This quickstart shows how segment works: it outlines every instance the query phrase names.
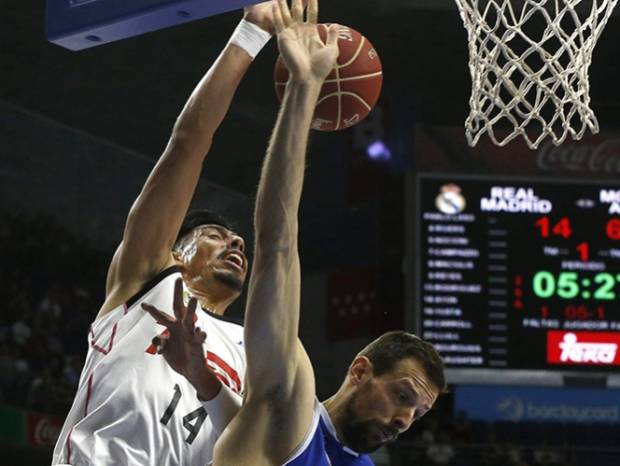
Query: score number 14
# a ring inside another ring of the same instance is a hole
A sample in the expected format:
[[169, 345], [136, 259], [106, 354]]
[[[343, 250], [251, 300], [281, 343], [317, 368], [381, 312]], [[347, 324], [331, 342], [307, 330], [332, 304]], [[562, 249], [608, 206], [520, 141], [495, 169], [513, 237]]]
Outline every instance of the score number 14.
[[[562, 237], [566, 239], [570, 238], [573, 232], [568, 217], [562, 217], [559, 221], [552, 225], [552, 224], [548, 216], [539, 218], [536, 222], [536, 226], [540, 229], [541, 236], [546, 239], [552, 235]], [[609, 239], [614, 240], [620, 240], [620, 219], [614, 218], [608, 221], [606, 225], [606, 234]], [[576, 249], [579, 254], [581, 261], [589, 261], [589, 246], [587, 242], [577, 244]]]

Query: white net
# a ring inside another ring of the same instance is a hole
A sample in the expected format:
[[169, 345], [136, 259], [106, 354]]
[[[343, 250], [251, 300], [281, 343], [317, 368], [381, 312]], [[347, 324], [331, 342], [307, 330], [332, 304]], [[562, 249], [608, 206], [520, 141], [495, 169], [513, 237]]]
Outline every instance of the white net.
[[557, 146], [568, 137], [579, 140], [588, 127], [593, 134], [599, 132], [598, 122], [590, 106], [588, 72], [594, 48], [618, 0], [456, 0], [468, 35], [469, 66], [472, 79], [471, 110], [465, 124], [468, 143], [475, 146], [485, 132], [495, 144], [502, 146], [521, 135], [530, 148], [536, 148], [548, 135]]

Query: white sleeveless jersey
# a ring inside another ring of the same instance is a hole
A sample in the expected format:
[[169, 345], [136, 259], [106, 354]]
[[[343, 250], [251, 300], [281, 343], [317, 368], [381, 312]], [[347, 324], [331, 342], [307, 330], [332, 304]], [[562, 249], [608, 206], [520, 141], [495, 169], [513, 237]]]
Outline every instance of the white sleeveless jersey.
[[[152, 338], [166, 330], [139, 306], [143, 301], [171, 314], [175, 280], [181, 276], [176, 266], [164, 271], [149, 283], [138, 295], [92, 324], [88, 337], [89, 349], [74, 402], [65, 422], [54, 451], [52, 464], [107, 466], [131, 465], [166, 466], [205, 466], [212, 461], [213, 448], [218, 434], [214, 429], [207, 412], [196, 396], [196, 391], [186, 379], [170, 368], [162, 356], [157, 354], [151, 343]], [[243, 328], [205, 311], [198, 310], [196, 324], [208, 334], [205, 343], [206, 364], [234, 391], [240, 394], [245, 372], [245, 357], [243, 345]]]

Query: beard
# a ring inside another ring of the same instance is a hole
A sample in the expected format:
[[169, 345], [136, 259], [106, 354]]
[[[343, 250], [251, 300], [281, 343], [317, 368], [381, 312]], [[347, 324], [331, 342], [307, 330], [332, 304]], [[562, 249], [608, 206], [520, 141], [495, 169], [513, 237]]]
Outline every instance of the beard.
[[230, 288], [234, 290], [239, 292], [243, 291], [244, 285], [244, 280], [240, 276], [235, 273], [231, 271], [221, 270], [214, 270], [213, 277], [221, 283]]
[[345, 416], [342, 422], [342, 426], [341, 430], [343, 437], [343, 443], [348, 447], [359, 453], [370, 453], [375, 451], [385, 444], [378, 440], [372, 440], [373, 434], [378, 427], [385, 427], [375, 421], [360, 421], [355, 413], [353, 406], [355, 400], [359, 398], [360, 393], [355, 393], [348, 402], [345, 409]]

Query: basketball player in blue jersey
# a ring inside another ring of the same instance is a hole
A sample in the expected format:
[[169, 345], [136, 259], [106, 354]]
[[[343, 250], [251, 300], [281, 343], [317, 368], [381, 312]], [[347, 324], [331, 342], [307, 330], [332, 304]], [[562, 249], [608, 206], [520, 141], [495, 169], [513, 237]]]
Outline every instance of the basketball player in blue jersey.
[[[406, 332], [389, 332], [371, 343], [354, 358], [338, 392], [321, 404], [316, 400], [314, 371], [308, 356], [298, 337], [300, 298], [300, 266], [297, 248], [298, 224], [297, 217], [304, 175], [305, 155], [312, 116], [322, 83], [333, 67], [337, 56], [337, 29], [332, 25], [325, 45], [317, 34], [318, 0], [309, 0], [305, 17], [301, 0], [293, 0], [290, 10], [285, 0], [279, 0], [274, 14], [279, 48], [290, 74], [281, 108], [267, 153], [258, 190], [255, 211], [256, 246], [249, 288], [245, 319], [245, 337], [247, 368], [244, 404], [217, 442], [214, 455], [214, 466], [302, 466], [371, 465], [371, 461], [366, 454], [395, 439], [431, 408], [445, 385], [441, 359], [431, 345]], [[157, 343], [165, 358], [187, 377], [193, 370], [204, 371], [200, 365], [191, 363], [192, 354], [200, 362], [205, 331], [194, 324], [195, 300], [185, 305], [177, 292], [174, 318], [149, 304], [142, 305], [160, 324], [167, 326], [172, 337], [159, 339]], [[188, 359], [178, 358], [183, 353]]]
[[[210, 464], [217, 437], [241, 404], [245, 363], [242, 327], [227, 321], [223, 316], [227, 308], [240, 294], [244, 286], [248, 264], [244, 251], [244, 241], [218, 217], [204, 211], [192, 213], [184, 220], [215, 133], [227, 112], [238, 85], [255, 56], [274, 33], [273, 11], [269, 2], [246, 8], [244, 17], [220, 55], [193, 92], [176, 122], [169, 142], [130, 211], [121, 243], [112, 260], [107, 277], [105, 300], [88, 333], [89, 348], [76, 396], [54, 450], [52, 464], [109, 466], [126, 465], [170, 466]], [[209, 338], [203, 342], [201, 366], [211, 368], [198, 378], [189, 380], [173, 370], [157, 353], [151, 341], [165, 330], [140, 308], [144, 299], [163, 307], [172, 300], [176, 285], [178, 294], [193, 297], [199, 305], [194, 315], [197, 325], [209, 332]]]

